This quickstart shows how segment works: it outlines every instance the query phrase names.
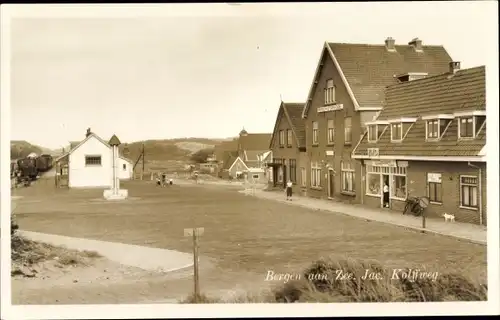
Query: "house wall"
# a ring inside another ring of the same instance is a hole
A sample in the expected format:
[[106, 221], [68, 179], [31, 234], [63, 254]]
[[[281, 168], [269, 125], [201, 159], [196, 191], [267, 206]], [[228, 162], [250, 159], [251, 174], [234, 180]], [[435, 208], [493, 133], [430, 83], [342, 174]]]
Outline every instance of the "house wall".
[[[427, 216], [442, 218], [443, 213], [454, 214], [457, 222], [463, 222], [476, 224], [480, 224], [480, 215], [479, 210], [464, 209], [460, 207], [460, 175], [465, 175], [478, 176], [480, 171], [476, 168], [470, 167], [467, 162], [449, 162], [409, 161], [407, 169], [407, 189], [410, 195], [420, 196], [428, 196], [427, 173], [440, 173], [442, 178], [442, 204], [430, 203], [425, 212]], [[482, 190], [482, 211], [483, 225], [487, 225], [486, 182], [486, 163], [474, 163], [482, 168], [482, 176], [481, 180]], [[369, 196], [365, 194], [363, 201], [365, 205], [375, 208], [380, 208], [380, 197]], [[391, 209], [399, 212], [403, 211], [405, 203], [399, 200], [391, 200]]]
[[124, 180], [128, 180], [132, 178], [133, 174], [133, 164], [130, 162], [120, 157], [118, 159], [118, 173], [119, 179]]
[[236, 177], [236, 172], [243, 172], [247, 171], [247, 169], [244, 164], [243, 162], [238, 159], [239, 160], [236, 160], [234, 165], [230, 168], [229, 173], [230, 176], [235, 179]]
[[248, 172], [247, 175], [248, 175], [247, 178], [250, 182], [258, 183], [259, 184], [263, 184], [268, 182], [268, 178], [266, 170], [262, 172]]
[[[272, 150], [272, 157], [278, 159], [284, 159], [286, 166], [286, 176], [287, 180], [290, 176], [289, 159], [296, 159], [296, 176], [297, 178], [293, 186], [293, 192], [299, 192], [301, 188], [301, 177], [300, 168], [302, 165], [301, 160], [300, 153], [295, 140], [295, 136], [291, 147], [287, 147], [286, 136], [287, 138], [286, 130], [293, 130], [286, 118], [284, 111], [280, 110], [281, 115], [278, 120], [277, 130], [274, 135], [272, 142], [273, 149]], [[284, 130], [285, 134], [285, 143], [282, 148], [279, 144], [279, 130]], [[276, 181], [276, 186], [281, 187], [283, 186], [281, 182]], [[274, 187], [274, 181], [268, 183]]]
[[[334, 170], [334, 198], [347, 202], [358, 203], [362, 201], [361, 188], [361, 164], [351, 158], [351, 153], [363, 132], [361, 122], [366, 118], [366, 114], [362, 117], [360, 112], [356, 112], [352, 101], [332, 60], [327, 53], [323, 60], [323, 66], [318, 78], [318, 82], [314, 89], [310, 106], [308, 111], [306, 123], [306, 134], [307, 156], [310, 160], [307, 172], [307, 194], [312, 197], [319, 198], [328, 198], [328, 165]], [[324, 106], [324, 91], [328, 79], [332, 79], [335, 86], [335, 95], [337, 104], [343, 104], [343, 110], [318, 113], [317, 109]], [[351, 163], [355, 170], [355, 194], [342, 193], [341, 174], [341, 161], [346, 161]], [[321, 164], [321, 179], [319, 188], [311, 187], [311, 162], [317, 162]], [[352, 142], [346, 144], [344, 140], [344, 119], [351, 116]], [[333, 144], [328, 144], [327, 135], [327, 128], [328, 120], [334, 120], [335, 135]], [[312, 144], [312, 123], [317, 120], [319, 131], [318, 138], [319, 142], [316, 146]], [[326, 155], [326, 150], [334, 152], [334, 156]]]
[[[102, 143], [96, 137], [92, 137], [82, 145], [73, 151], [69, 156], [69, 187], [107, 187], [111, 186], [112, 178], [112, 152], [110, 148]], [[101, 155], [101, 165], [91, 166], [85, 166], [85, 155]]]

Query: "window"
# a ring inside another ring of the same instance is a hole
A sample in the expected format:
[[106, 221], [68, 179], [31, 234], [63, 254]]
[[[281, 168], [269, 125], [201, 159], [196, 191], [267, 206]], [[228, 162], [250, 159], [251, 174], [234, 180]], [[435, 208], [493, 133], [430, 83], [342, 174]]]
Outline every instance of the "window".
[[285, 142], [285, 135], [284, 130], [280, 130], [279, 133], [279, 146], [282, 147], [284, 146]]
[[317, 162], [316, 164], [315, 162], [313, 163], [311, 163], [311, 187], [321, 188], [321, 169]]
[[318, 123], [319, 122], [315, 121], [311, 124], [313, 125], [312, 134], [313, 142], [312, 140], [313, 145], [317, 145], [318, 143], [318, 131], [319, 131], [318, 127]]
[[427, 182], [428, 194], [429, 200], [433, 203], [442, 203], [442, 187], [441, 174], [439, 173], [427, 173]]
[[478, 189], [478, 178], [475, 176], [460, 176], [460, 206], [466, 208], [477, 209], [478, 205], [477, 203]]
[[253, 174], [252, 177], [254, 179], [259, 179], [259, 175], [257, 174]]
[[302, 187], [306, 187], [307, 176], [306, 172], [306, 168], [302, 167], [301, 168], [301, 185]]
[[[402, 200], [405, 200], [407, 197], [407, 188], [406, 173], [403, 174], [395, 173], [390, 176], [392, 177], [391, 182], [390, 191], [391, 189], [391, 198]], [[406, 169], [404, 168], [394, 168], [397, 169]]]
[[333, 79], [329, 79], [328, 81], [327, 79], [326, 88], [324, 89], [325, 99], [325, 105], [330, 104], [334, 104], [335, 102], [335, 87], [333, 83]]
[[369, 125], [368, 128], [368, 141], [371, 142], [376, 142], [378, 138], [378, 134], [377, 125]]
[[296, 177], [296, 169], [297, 171], [296, 164], [296, 160], [294, 159], [290, 159], [289, 162], [289, 177], [292, 182], [295, 183], [297, 182]]
[[98, 156], [85, 156], [85, 165], [88, 166], [101, 166], [101, 157], [100, 155]]
[[352, 141], [352, 124], [351, 117], [346, 117], [344, 120], [344, 138], [345, 144], [350, 144]]
[[459, 123], [459, 137], [462, 138], [472, 138], [474, 137], [473, 124], [473, 117], [469, 117], [465, 118], [460, 118], [458, 119]]
[[335, 120], [332, 119], [328, 120], [327, 135], [328, 135], [327, 138], [328, 144], [333, 144], [334, 142], [334, 121]]
[[123, 164], [122, 167], [125, 172], [126, 169], [126, 164]]
[[342, 191], [344, 192], [351, 193], [355, 193], [355, 172], [353, 167], [351, 163], [349, 162], [342, 161], [341, 164], [341, 171], [342, 187]]
[[402, 139], [402, 124], [400, 123], [396, 123], [391, 125], [391, 140], [394, 141], [401, 141]]
[[439, 136], [439, 120], [435, 119], [437, 120], [431, 120], [427, 121], [427, 138], [430, 139], [437, 139]]
[[287, 146], [290, 147], [292, 146], [292, 130], [288, 129], [287, 130]]
[[380, 196], [381, 194], [381, 185], [380, 183], [381, 179], [380, 174], [379, 167], [375, 167], [368, 165], [367, 164], [366, 175], [366, 194], [369, 195]]

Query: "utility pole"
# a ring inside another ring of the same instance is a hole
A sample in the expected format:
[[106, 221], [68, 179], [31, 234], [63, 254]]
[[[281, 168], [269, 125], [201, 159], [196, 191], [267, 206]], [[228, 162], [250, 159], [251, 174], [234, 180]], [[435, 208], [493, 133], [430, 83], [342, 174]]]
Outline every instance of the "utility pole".
[[[143, 142], [142, 144], [142, 176], [144, 176], [145, 168], [145, 147]], [[142, 181], [142, 178], [141, 179]]]
[[198, 237], [204, 234], [204, 227], [199, 228], [192, 228], [184, 229], [184, 236], [191, 236], [193, 241], [193, 256], [194, 262], [193, 266], [194, 270], [194, 303], [198, 303], [200, 298], [199, 275], [199, 266], [198, 261], [199, 263], [198, 252]]

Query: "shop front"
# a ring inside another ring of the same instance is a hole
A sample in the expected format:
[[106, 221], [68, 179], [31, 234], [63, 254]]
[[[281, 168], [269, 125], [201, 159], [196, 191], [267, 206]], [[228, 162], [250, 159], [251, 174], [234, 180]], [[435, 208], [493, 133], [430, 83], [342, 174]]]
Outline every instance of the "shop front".
[[399, 210], [403, 208], [408, 194], [407, 185], [408, 184], [407, 175], [408, 161], [402, 161], [391, 160], [383, 161], [377, 161], [371, 160], [365, 162], [365, 178], [366, 182], [365, 193], [366, 197], [364, 203], [372, 207], [389, 208]]

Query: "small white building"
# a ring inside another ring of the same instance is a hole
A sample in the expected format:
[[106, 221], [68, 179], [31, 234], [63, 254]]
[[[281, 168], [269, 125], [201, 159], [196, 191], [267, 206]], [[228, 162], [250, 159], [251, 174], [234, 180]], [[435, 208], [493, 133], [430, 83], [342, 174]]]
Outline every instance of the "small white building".
[[[57, 164], [56, 174], [60, 181], [65, 181], [64, 184], [71, 188], [78, 187], [82, 188], [97, 187], [108, 188], [112, 186], [113, 172], [112, 149], [109, 144], [94, 133], [89, 133], [87, 137], [68, 152], [55, 160]], [[132, 176], [133, 164], [130, 160], [120, 156], [118, 164], [119, 179], [124, 180], [131, 179]]]

